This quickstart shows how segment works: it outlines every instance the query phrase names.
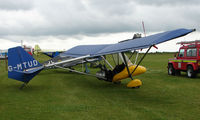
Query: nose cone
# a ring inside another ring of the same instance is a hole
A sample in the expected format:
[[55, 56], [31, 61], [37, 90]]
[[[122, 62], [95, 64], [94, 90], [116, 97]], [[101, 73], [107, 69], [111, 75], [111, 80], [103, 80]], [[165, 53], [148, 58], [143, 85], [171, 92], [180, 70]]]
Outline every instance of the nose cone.
[[[112, 81], [115, 82], [129, 77], [129, 75], [126, 67], [119, 73], [115, 74]], [[146, 73], [146, 68], [142, 66], [138, 66], [136, 70], [133, 72], [135, 73], [132, 73], [135, 68], [137, 66], [135, 65], [131, 65], [130, 67], [129, 65], [130, 74], [131, 72], [133, 77], [134, 76], [144, 73], [145, 71]]]
[[[146, 68], [142, 66], [138, 66], [136, 70], [132, 75], [135, 76], [133, 75], [138, 75], [146, 72]], [[136, 66], [135, 65], [135, 67], [136, 67]]]

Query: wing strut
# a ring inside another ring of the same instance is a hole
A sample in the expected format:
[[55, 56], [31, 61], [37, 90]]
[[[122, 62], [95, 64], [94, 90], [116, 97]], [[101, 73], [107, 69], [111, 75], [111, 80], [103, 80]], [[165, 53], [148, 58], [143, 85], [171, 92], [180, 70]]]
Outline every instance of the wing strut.
[[136, 51], [134, 49], [134, 53], [133, 51], [131, 55], [129, 58], [129, 60], [130, 60]]
[[112, 70], [114, 69], [112, 65], [104, 58], [106, 57], [101, 56], [104, 60], [109, 66]]
[[131, 77], [130, 71], [128, 67], [128, 66], [124, 53], [122, 51], [122, 56], [125, 64], [130, 78], [133, 80], [132, 75]]
[[134, 69], [131, 74], [133, 74], [142, 61], [145, 57], [149, 51], [152, 47], [154, 45], [150, 46], [146, 52], [140, 60], [137, 65]]
[[139, 51], [138, 51], [136, 56], [134, 66], [136, 64], [138, 59]]
[[117, 65], [115, 59], [114, 61], [114, 57], [112, 53], [112, 58], [114, 62], [115, 66]]

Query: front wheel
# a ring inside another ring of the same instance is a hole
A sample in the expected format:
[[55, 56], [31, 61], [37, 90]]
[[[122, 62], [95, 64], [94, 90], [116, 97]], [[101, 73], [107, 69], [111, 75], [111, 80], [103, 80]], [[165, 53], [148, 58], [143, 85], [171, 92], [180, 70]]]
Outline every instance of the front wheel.
[[168, 75], [175, 75], [175, 70], [172, 64], [169, 64], [168, 67]]
[[188, 66], [187, 69], [187, 75], [189, 78], [193, 78], [196, 77], [196, 73], [193, 68], [192, 66]]

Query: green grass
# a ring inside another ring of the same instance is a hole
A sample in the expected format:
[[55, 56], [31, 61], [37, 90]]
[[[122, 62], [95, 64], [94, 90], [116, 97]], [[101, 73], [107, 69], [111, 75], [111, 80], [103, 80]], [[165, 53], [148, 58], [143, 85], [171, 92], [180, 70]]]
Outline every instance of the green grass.
[[[8, 78], [5, 69], [4, 61], [0, 61], [0, 120], [43, 120], [84, 119], [117, 120], [115, 119], [124, 120], [198, 120], [200, 117], [200, 82], [199, 77], [192, 79], [187, 78], [185, 72], [180, 76], [171, 76], [167, 75], [167, 64], [168, 58], [173, 57], [173, 54], [148, 54], [141, 64], [147, 68], [147, 73], [134, 77], [141, 79], [144, 85], [139, 89], [134, 89], [126, 88], [126, 85], [129, 81], [129, 79], [123, 80], [121, 85], [113, 84], [99, 80], [93, 77], [71, 73], [60, 69], [48, 70], [43, 71], [31, 81], [25, 89], [19, 91], [19, 88], [22, 83]], [[35, 58], [41, 61], [45, 61], [46, 57], [42, 56]]]

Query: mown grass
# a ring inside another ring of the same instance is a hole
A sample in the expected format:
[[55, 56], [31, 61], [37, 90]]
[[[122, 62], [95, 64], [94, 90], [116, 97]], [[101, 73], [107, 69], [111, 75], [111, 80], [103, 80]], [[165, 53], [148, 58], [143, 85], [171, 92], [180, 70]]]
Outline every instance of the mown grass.
[[[168, 58], [173, 57], [173, 54], [148, 54], [142, 63], [147, 69], [147, 73], [134, 77], [143, 80], [143, 86], [139, 89], [134, 89], [126, 88], [126, 85], [129, 81], [129, 79], [123, 80], [121, 85], [108, 83], [89, 76], [81, 75], [58, 69], [50, 70], [44, 70], [30, 82], [26, 88], [20, 91], [19, 88], [22, 83], [11, 79], [7, 79], [7, 73], [4, 66], [4, 61], [0, 61], [0, 120], [41, 120], [45, 119], [52, 120], [75, 119], [95, 119], [106, 119], [110, 120], [115, 119], [124, 120], [128, 119], [139, 120], [198, 120], [200, 117], [199, 112], [200, 114], [200, 77], [193, 79], [187, 78], [185, 72], [180, 76], [171, 76], [167, 75], [167, 64]], [[35, 57], [40, 61], [44, 61], [48, 58], [44, 56]]]

